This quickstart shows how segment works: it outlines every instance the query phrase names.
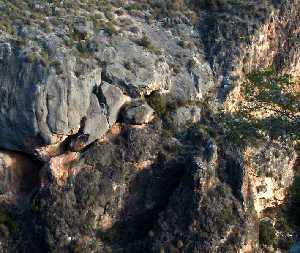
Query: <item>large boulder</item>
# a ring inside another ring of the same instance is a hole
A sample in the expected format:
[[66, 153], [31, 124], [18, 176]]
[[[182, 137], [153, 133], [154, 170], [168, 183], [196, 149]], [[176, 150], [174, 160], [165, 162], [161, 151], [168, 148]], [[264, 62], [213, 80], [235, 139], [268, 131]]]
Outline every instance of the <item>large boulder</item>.
[[32, 62], [28, 60], [28, 52], [18, 53], [16, 49], [12, 50], [10, 44], [3, 42], [1, 48], [0, 75], [0, 95], [1, 99], [0, 108], [0, 147], [7, 149], [32, 153], [35, 148], [60, 142], [68, 136], [79, 132], [87, 137], [83, 145], [87, 145], [99, 138], [116, 122], [120, 107], [128, 100], [119, 87], [101, 81], [101, 67], [88, 67], [81, 75], [77, 74], [78, 65], [74, 56], [68, 55], [66, 49], [57, 49], [60, 54], [55, 63], [47, 68], [37, 61]]
[[125, 122], [132, 124], [146, 124], [150, 122], [154, 117], [154, 110], [145, 102], [144, 102], [137, 101], [130, 104], [125, 108], [123, 113], [122, 115]]
[[108, 47], [98, 52], [98, 57], [106, 60], [106, 67], [103, 72], [105, 80], [111, 83], [116, 84], [132, 97], [139, 97], [143, 95], [148, 95], [153, 91], [157, 90], [168, 89], [170, 85], [169, 79], [170, 77], [170, 72], [169, 67], [163, 58], [159, 58], [156, 54], [151, 53], [145, 48], [127, 39], [117, 37], [113, 42], [114, 47]]
[[[41, 145], [56, 143], [64, 136], [76, 133], [80, 127], [80, 123], [83, 118], [88, 116], [91, 104], [95, 105], [96, 101], [92, 101], [94, 88], [101, 84], [101, 68], [95, 68], [85, 75], [81, 77], [77, 77], [74, 73], [76, 65], [76, 59], [70, 55], [65, 55], [57, 61], [56, 66], [61, 68], [61, 72], [57, 73], [55, 67], [45, 68], [41, 63], [29, 61], [28, 56], [20, 54], [15, 49], [12, 54], [4, 61], [0, 61], [0, 95], [1, 99], [0, 108], [0, 146], [7, 149], [31, 152], [32, 148]], [[89, 132], [86, 134], [93, 134]]]
[[174, 127], [179, 130], [184, 126], [190, 123], [190, 124], [199, 122], [201, 118], [201, 107], [193, 105], [191, 106], [183, 106], [176, 109], [176, 111], [172, 112], [171, 115], [171, 119]]
[[130, 99], [122, 93], [121, 89], [114, 85], [112, 85], [106, 82], [103, 82], [101, 86], [101, 97], [100, 101], [106, 106], [108, 122], [111, 127], [116, 121], [117, 121], [119, 112], [124, 103]]

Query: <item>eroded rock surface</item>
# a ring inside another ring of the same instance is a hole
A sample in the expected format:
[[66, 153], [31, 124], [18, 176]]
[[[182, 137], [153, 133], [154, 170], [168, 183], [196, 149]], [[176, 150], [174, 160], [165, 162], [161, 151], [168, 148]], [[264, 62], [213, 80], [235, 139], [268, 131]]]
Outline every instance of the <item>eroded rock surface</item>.
[[127, 106], [126, 107], [122, 115], [125, 122], [132, 124], [146, 124], [150, 122], [154, 117], [154, 111], [145, 101], [144, 103], [139, 101], [131, 103]]

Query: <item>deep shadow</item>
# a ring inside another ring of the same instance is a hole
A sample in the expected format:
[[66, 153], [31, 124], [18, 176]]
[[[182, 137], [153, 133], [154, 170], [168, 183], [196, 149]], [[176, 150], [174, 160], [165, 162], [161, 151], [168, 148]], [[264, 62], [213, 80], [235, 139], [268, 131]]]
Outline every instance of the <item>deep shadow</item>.
[[109, 231], [99, 232], [99, 236], [107, 243], [115, 247], [117, 241], [120, 248], [126, 248], [132, 244], [137, 244], [140, 240], [144, 240], [148, 235], [149, 231], [155, 226], [158, 220], [159, 213], [163, 211], [168, 205], [169, 199], [181, 181], [187, 170], [188, 169], [185, 160], [175, 159], [168, 161], [160, 154], [156, 162], [149, 168], [138, 173], [129, 185], [129, 195], [124, 199], [125, 204], [117, 221]]
[[23, 203], [23, 198], [26, 203], [27, 196], [28, 198], [38, 187], [39, 189], [40, 183], [39, 172], [42, 167], [45, 164], [39, 160], [35, 156], [25, 153], [21, 152], [4, 150], [0, 150], [0, 152], [10, 160], [10, 163], [6, 169], [3, 173], [7, 174], [5, 181], [9, 178], [7, 183], [9, 184], [8, 189], [13, 192], [16, 196], [20, 205], [24, 204]]
[[236, 198], [242, 202], [243, 202], [243, 198], [241, 190], [242, 188], [244, 177], [243, 179], [244, 173], [244, 167], [242, 163], [241, 165], [241, 161], [238, 161], [237, 156], [235, 159], [223, 153], [222, 156], [222, 161], [224, 162], [218, 171], [219, 177], [221, 181], [226, 183], [231, 187], [233, 194]]

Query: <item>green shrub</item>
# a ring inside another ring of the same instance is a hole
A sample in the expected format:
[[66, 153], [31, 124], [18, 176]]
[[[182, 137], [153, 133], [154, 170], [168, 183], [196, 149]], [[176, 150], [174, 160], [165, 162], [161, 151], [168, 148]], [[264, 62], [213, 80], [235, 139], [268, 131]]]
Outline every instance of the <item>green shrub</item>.
[[275, 237], [275, 230], [273, 226], [270, 222], [266, 221], [261, 221], [259, 224], [259, 243], [262, 245], [266, 245], [270, 246], [273, 245]]
[[56, 68], [55, 69], [55, 70], [58, 76], [59, 75], [63, 73], [62, 65], [60, 61], [58, 60], [54, 60], [50, 62], [50, 67]]
[[114, 22], [107, 22], [105, 25], [105, 31], [110, 35], [116, 34], [118, 31], [113, 23]]
[[77, 45], [77, 50], [81, 53], [83, 54], [88, 53], [89, 49], [88, 51], [88, 41], [82, 40], [78, 42]]
[[138, 41], [138, 45], [142, 46], [146, 48], [149, 48], [152, 44], [152, 43], [149, 37], [145, 35]]
[[137, 3], [133, 3], [131, 4], [130, 4], [126, 6], [125, 7], [125, 8], [127, 11], [140, 10], [140, 5]]
[[152, 53], [157, 54], [155, 55], [160, 55], [161, 53], [160, 49], [156, 48], [152, 43], [152, 42], [148, 36], [144, 35], [138, 42], [137, 40], [137, 44], [144, 47], [145, 48]]
[[149, 96], [146, 96], [147, 103], [153, 108], [159, 117], [162, 117], [166, 112], [167, 108], [167, 104], [166, 97], [161, 94], [157, 91], [153, 91]]
[[193, 45], [192, 42], [185, 40], [180, 40], [178, 43], [178, 45], [185, 49], [191, 49]]
[[231, 206], [225, 206], [223, 209], [223, 210], [222, 214], [221, 219], [223, 219], [224, 223], [229, 224], [235, 219], [235, 217]]
[[38, 58], [36, 54], [34, 53], [28, 53], [25, 57], [25, 62], [32, 64], [36, 63], [38, 60]]
[[17, 229], [17, 226], [15, 222], [12, 218], [7, 211], [2, 208], [0, 208], [0, 224], [6, 226], [9, 230], [10, 233], [14, 233]]

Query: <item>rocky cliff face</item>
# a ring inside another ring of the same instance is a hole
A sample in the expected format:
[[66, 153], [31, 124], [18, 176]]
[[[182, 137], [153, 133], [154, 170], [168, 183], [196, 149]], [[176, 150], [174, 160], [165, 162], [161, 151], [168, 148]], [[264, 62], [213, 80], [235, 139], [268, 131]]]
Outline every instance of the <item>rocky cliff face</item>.
[[[292, 142], [269, 139], [264, 143], [248, 144], [242, 148], [235, 141], [224, 138], [223, 130], [213, 116], [221, 106], [230, 112], [242, 101], [239, 95], [239, 86], [246, 74], [253, 69], [273, 65], [280, 71], [286, 71], [298, 77], [299, 1], [211, 1], [176, 1], [172, 4], [168, 1], [154, 3], [146, 1], [101, 1], [46, 3], [42, 1], [13, 3], [9, 1], [0, 2], [0, 11], [4, 12], [0, 25], [0, 86], [0, 162], [0, 252], [229, 252], [265, 252], [273, 249], [260, 244], [259, 221], [266, 219], [268, 211], [284, 204], [289, 187], [293, 181], [297, 156]], [[272, 247], [284, 252], [290, 247], [276, 242]], [[279, 228], [276, 237], [279, 241], [289, 236]]]

